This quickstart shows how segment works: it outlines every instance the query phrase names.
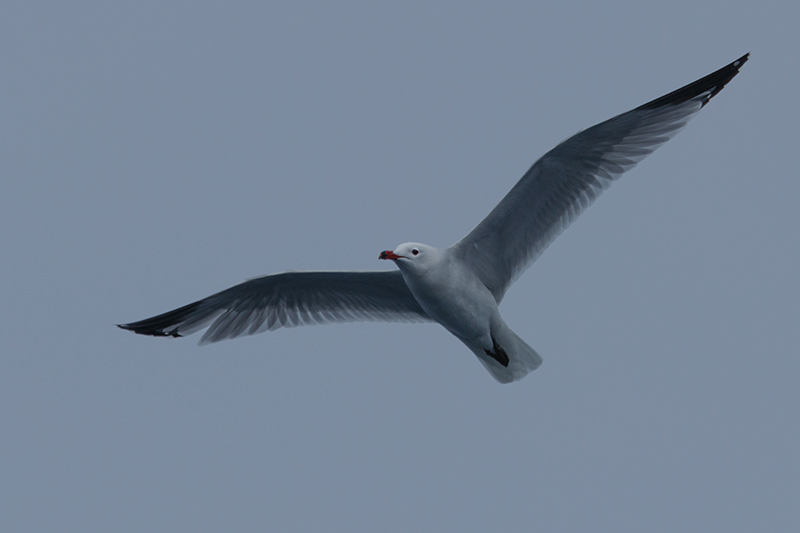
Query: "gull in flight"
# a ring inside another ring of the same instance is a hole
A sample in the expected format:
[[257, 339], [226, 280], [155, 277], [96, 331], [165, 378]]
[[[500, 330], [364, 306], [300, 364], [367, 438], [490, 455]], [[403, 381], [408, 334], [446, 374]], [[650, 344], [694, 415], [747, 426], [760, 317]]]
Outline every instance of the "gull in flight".
[[542, 156], [488, 215], [460, 241], [443, 250], [413, 241], [380, 253], [379, 259], [394, 261], [398, 271], [317, 271], [285, 272], [252, 279], [198, 301], [160, 315], [118, 327], [144, 335], [182, 337], [208, 327], [198, 344], [210, 343], [285, 327], [348, 321], [436, 321], [466, 345], [498, 382], [505, 383], [519, 380], [542, 364], [541, 356], [506, 325], [497, 308], [510, 285], [533, 263], [553, 240], [614, 181], [671, 138], [734, 77], [748, 58], [748, 54], [689, 85], [573, 135]]

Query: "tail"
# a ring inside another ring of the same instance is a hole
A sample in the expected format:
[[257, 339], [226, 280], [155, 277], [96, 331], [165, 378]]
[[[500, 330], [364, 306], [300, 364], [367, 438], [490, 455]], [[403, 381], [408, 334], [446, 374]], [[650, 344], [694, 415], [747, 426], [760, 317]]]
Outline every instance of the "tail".
[[[542, 364], [542, 357], [503, 322], [492, 326], [492, 337], [494, 342], [495, 356], [488, 352], [481, 347], [465, 342], [484, 366], [499, 383], [508, 383], [520, 380]], [[507, 366], [503, 364], [507, 360]]]

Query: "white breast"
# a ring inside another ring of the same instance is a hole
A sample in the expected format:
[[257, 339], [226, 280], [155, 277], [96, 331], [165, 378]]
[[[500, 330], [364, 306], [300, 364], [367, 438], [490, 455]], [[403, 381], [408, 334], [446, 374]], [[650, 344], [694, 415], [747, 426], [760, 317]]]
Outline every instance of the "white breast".
[[499, 311], [493, 295], [479, 279], [458, 260], [448, 254], [446, 250], [442, 250], [442, 258], [424, 269], [413, 269], [401, 268], [406, 283], [416, 299], [429, 316], [441, 324], [453, 334], [463, 339], [477, 342], [491, 347], [490, 325], [493, 318], [499, 318]]

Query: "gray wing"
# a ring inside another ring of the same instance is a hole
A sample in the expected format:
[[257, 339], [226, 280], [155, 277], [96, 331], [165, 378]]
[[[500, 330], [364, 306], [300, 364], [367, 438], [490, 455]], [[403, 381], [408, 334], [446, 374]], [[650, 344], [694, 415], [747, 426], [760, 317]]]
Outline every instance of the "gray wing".
[[377, 271], [373, 272], [287, 272], [255, 278], [203, 299], [166, 313], [137, 322], [118, 326], [145, 335], [178, 337], [188, 335], [209, 326], [199, 343], [203, 344], [284, 327], [339, 322], [362, 321], [427, 321], [431, 320], [419, 305], [406, 285], [400, 271]]
[[453, 247], [453, 251], [482, 280], [499, 302], [510, 284], [530, 266], [556, 237], [567, 227], [615, 180], [676, 134], [691, 118], [735, 76], [748, 58], [748, 54], [708, 76], [655, 100], [585, 130], [564, 141], [538, 160], [502, 200], [477, 227]]

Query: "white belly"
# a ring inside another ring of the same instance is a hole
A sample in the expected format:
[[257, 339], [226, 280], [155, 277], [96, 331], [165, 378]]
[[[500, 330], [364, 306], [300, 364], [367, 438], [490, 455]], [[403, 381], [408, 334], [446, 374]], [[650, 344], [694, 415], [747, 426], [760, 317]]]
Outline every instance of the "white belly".
[[403, 271], [404, 278], [412, 293], [429, 316], [441, 324], [453, 334], [462, 339], [471, 341], [487, 348], [491, 348], [493, 344], [491, 338], [491, 324], [494, 318], [499, 316], [497, 304], [491, 293], [473, 273], [465, 269], [449, 269], [430, 273], [427, 277], [420, 279]]

